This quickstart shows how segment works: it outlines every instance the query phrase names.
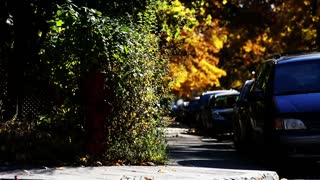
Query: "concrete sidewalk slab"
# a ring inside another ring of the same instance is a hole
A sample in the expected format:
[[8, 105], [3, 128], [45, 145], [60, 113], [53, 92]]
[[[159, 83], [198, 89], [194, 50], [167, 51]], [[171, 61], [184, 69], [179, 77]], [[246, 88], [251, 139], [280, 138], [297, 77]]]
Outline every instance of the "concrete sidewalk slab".
[[111, 180], [169, 180], [173, 179], [188, 180], [255, 180], [278, 180], [279, 178], [275, 172], [269, 171], [238, 170], [221, 169], [213, 168], [209, 168], [166, 166], [103, 166], [99, 167], [63, 167], [57, 168], [37, 169], [27, 170], [21, 169], [10, 171], [0, 172], [0, 179], [13, 179], [16, 175], [18, 180], [29, 179], [64, 180], [72, 179], [83, 180], [94, 180], [98, 179]]

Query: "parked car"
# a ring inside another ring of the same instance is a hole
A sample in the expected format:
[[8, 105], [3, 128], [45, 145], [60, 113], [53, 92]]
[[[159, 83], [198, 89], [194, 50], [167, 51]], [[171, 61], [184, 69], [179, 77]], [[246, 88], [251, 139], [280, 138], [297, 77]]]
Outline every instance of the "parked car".
[[181, 118], [181, 122], [184, 123], [185, 123], [187, 111], [190, 101], [188, 100], [184, 100], [182, 105], [181, 108], [181, 116], [180, 114]]
[[201, 112], [201, 118], [204, 132], [205, 131], [210, 131], [211, 126], [210, 126], [212, 123], [212, 114], [211, 114], [213, 106], [215, 99], [216, 95], [221, 93], [232, 92], [237, 92], [236, 90], [230, 89], [231, 90], [226, 90], [218, 91], [215, 93], [211, 94], [208, 100], [207, 104]]
[[242, 87], [240, 94], [238, 99], [234, 105], [234, 115], [232, 120], [233, 128], [233, 136], [234, 144], [237, 150], [242, 150], [248, 142], [247, 140], [250, 139], [246, 136], [250, 135], [247, 132], [249, 122], [247, 121], [249, 120], [248, 115], [248, 99], [249, 91], [254, 81], [255, 80], [247, 80]]
[[206, 128], [210, 134], [218, 138], [222, 135], [227, 134], [231, 134], [232, 132], [232, 120], [234, 113], [234, 108], [233, 110], [234, 105], [238, 98], [240, 93], [238, 91], [234, 90], [230, 90], [222, 93], [219, 93], [215, 95], [211, 99], [209, 103], [209, 106], [211, 110], [209, 116], [209, 118], [206, 123]]
[[185, 109], [184, 121], [183, 122], [187, 125], [191, 127], [195, 127], [194, 126], [196, 115], [196, 110], [197, 110], [199, 105], [199, 101], [200, 97], [193, 97], [195, 98], [191, 99]]
[[320, 60], [320, 52], [303, 52], [301, 53], [293, 53], [281, 54], [277, 57], [271, 59], [264, 62], [249, 92], [247, 107], [248, 115], [248, 133], [249, 141], [253, 143], [255, 147], [263, 146], [263, 150], [269, 150], [264, 152], [273, 153], [272, 155], [282, 154], [288, 157], [319, 157], [320, 153]]
[[179, 108], [176, 101], [175, 101], [171, 103], [170, 106], [170, 116], [174, 117], [178, 116], [179, 112]]
[[207, 91], [203, 93], [200, 95], [198, 109], [197, 107], [195, 114], [196, 112], [196, 117], [195, 121], [196, 127], [197, 128], [201, 130], [204, 130], [205, 126], [205, 124], [207, 113], [208, 110], [210, 97], [214, 96], [213, 95], [227, 91], [228, 90], [215, 90], [213, 91]]
[[171, 113], [172, 117], [175, 117], [177, 122], [182, 122], [184, 117], [184, 111], [185, 101], [183, 99], [179, 99], [171, 103]]

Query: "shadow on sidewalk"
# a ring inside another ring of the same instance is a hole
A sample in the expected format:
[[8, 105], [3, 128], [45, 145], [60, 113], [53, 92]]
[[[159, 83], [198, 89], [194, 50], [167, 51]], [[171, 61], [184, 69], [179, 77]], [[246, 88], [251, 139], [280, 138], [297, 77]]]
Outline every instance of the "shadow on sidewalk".
[[281, 178], [294, 179], [320, 179], [320, 163], [313, 160], [309, 161], [305, 160], [300, 160], [294, 159], [282, 162], [273, 162], [274, 164], [267, 163], [262, 160], [263, 154], [252, 154], [244, 155], [237, 152], [234, 148], [232, 140], [227, 138], [222, 141], [218, 141], [213, 138], [201, 135], [204, 133], [192, 132], [192, 129], [185, 125], [174, 122], [170, 127], [181, 128], [189, 128], [189, 132], [182, 133], [177, 136], [168, 139], [168, 148], [171, 165], [182, 166], [229, 169], [248, 170], [265, 170], [276, 171]]

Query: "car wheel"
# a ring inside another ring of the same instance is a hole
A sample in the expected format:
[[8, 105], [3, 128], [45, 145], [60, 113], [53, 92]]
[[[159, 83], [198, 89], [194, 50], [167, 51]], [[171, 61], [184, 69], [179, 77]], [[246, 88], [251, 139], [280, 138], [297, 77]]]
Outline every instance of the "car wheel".
[[236, 150], [241, 150], [243, 145], [243, 138], [242, 135], [243, 137], [242, 133], [243, 135], [242, 130], [243, 132], [241, 122], [237, 120], [234, 121], [233, 129], [234, 135], [233, 134], [233, 139]]
[[250, 124], [250, 123], [247, 122], [247, 123], [242, 120], [238, 120], [237, 123], [238, 128], [236, 129], [235, 130], [234, 138], [234, 142], [236, 150], [242, 153], [247, 153], [251, 151], [252, 147], [252, 128]]
[[195, 120], [195, 128], [198, 128], [196, 129], [201, 130], [202, 126], [201, 128], [202, 124], [202, 123], [199, 113], [196, 113]]

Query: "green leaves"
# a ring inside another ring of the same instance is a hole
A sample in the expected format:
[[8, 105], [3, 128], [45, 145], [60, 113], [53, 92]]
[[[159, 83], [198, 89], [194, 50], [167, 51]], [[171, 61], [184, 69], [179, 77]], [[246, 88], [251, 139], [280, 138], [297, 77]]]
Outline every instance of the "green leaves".
[[[150, 3], [145, 11], [140, 11], [139, 21], [135, 22], [129, 16], [114, 18], [105, 17], [102, 12], [86, 7], [80, 7], [67, 3], [59, 7], [54, 17], [50, 20], [51, 30], [48, 37], [48, 42], [41, 55], [43, 62], [47, 62], [49, 78], [64, 97], [63, 105], [58, 108], [59, 117], [66, 120], [73, 114], [83, 114], [81, 106], [81, 87], [79, 83], [87, 72], [97, 72], [104, 71], [108, 80], [106, 86], [110, 91], [105, 101], [113, 105], [113, 113], [108, 116], [106, 143], [108, 147], [105, 158], [109, 160], [121, 159], [136, 163], [143, 161], [152, 161], [163, 162], [165, 155], [165, 136], [158, 136], [160, 129], [155, 132], [156, 127], [160, 127], [164, 125], [159, 123], [161, 110], [155, 106], [164, 95], [165, 91], [159, 91], [166, 88], [162, 81], [167, 69], [163, 65], [165, 60], [160, 58], [159, 40], [157, 36], [151, 32], [156, 32], [156, 18], [154, 4]], [[77, 121], [71, 117], [69, 121]], [[137, 152], [149, 152], [142, 154]]]
[[56, 24], [56, 26], [60, 27], [61, 26], [65, 23], [61, 20], [59, 20], [55, 22]]

